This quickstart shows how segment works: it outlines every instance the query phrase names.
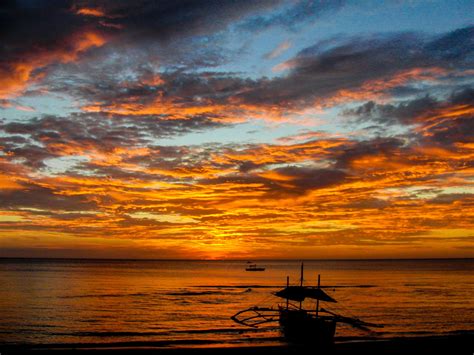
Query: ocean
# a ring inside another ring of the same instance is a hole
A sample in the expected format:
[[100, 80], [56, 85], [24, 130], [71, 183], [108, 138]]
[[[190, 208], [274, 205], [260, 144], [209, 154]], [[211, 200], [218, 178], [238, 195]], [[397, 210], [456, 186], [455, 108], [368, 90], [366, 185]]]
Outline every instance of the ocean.
[[[62, 259], [0, 259], [0, 344], [89, 344], [93, 346], [106, 344], [115, 347], [139, 346], [162, 347], [194, 347], [269, 345], [282, 344], [283, 340], [277, 326], [271, 324], [255, 329], [236, 324], [229, 318], [238, 311], [253, 306], [271, 306], [283, 301], [271, 294], [286, 286], [286, 276], [290, 277], [290, 284], [299, 284], [300, 261], [252, 261], [267, 268], [264, 272], [245, 272], [246, 261], [87, 260]], [[318, 273], [327, 293], [339, 302], [334, 304], [321, 304], [326, 308], [346, 316], [353, 316], [369, 322], [383, 324], [385, 328], [378, 328], [368, 332], [341, 325], [337, 328], [336, 341], [350, 341], [377, 338], [404, 337], [474, 332], [474, 259], [439, 260], [344, 260], [304, 261], [304, 281], [306, 285], [316, 285]]]

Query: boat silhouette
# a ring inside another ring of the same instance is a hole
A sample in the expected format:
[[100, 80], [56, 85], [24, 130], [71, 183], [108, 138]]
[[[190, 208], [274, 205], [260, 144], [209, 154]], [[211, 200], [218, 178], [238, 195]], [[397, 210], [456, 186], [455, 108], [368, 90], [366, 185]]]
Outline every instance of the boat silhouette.
[[[317, 287], [303, 286], [303, 265], [302, 263], [300, 282], [299, 286], [290, 286], [288, 276], [287, 278], [287, 286], [273, 295], [287, 300], [284, 304], [279, 304], [275, 307], [251, 307], [238, 312], [230, 318], [239, 324], [251, 327], [257, 327], [263, 324], [273, 322], [278, 322], [283, 336], [290, 342], [308, 344], [315, 344], [323, 346], [331, 345], [334, 341], [337, 323], [344, 323], [363, 330], [369, 330], [370, 327], [383, 327], [382, 325], [366, 322], [357, 318], [342, 316], [320, 306], [320, 302], [337, 303], [336, 300], [324, 292], [320, 283], [320, 275], [318, 275], [318, 282]], [[316, 305], [315, 309], [303, 308], [303, 302], [307, 299], [312, 299], [316, 300]]]
[[265, 271], [265, 267], [257, 266], [257, 264], [248, 264], [248, 265], [245, 270], [248, 271]]

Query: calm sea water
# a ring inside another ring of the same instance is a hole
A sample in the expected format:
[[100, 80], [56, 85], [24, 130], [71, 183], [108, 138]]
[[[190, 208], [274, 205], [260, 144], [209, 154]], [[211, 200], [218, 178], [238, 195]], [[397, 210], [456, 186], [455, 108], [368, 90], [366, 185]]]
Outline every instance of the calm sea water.
[[[47, 344], [68, 343], [108, 343], [114, 346], [229, 346], [271, 344], [283, 342], [277, 328], [273, 326], [256, 329], [249, 329], [234, 323], [229, 317], [237, 311], [254, 305], [271, 306], [281, 301], [271, 294], [284, 285], [289, 274], [291, 283], [298, 284], [300, 261], [263, 261], [257, 263], [267, 267], [265, 272], [245, 272], [245, 262], [229, 261], [141, 261], [0, 259], [0, 344], [19, 343]], [[349, 286], [325, 290], [339, 302], [323, 306], [344, 315], [358, 317], [369, 322], [382, 323], [385, 327], [369, 333], [338, 325], [336, 337], [341, 341], [354, 338], [408, 336], [469, 332], [474, 332], [474, 259], [466, 260], [346, 261], [305, 261], [305, 284], [314, 285], [320, 273], [323, 285]]]

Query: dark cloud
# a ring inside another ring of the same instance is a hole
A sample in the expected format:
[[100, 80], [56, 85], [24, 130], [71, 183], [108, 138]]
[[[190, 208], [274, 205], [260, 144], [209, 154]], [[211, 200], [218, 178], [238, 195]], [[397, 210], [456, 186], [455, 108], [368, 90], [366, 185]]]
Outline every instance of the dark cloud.
[[29, 135], [38, 142], [75, 143], [91, 144], [106, 147], [110, 145], [133, 145], [147, 142], [152, 138], [162, 138], [187, 133], [196, 130], [202, 130], [208, 128], [214, 128], [221, 125], [206, 117], [198, 115], [182, 120], [171, 120], [166, 116], [142, 115], [131, 117], [124, 115], [107, 115], [96, 113], [79, 113], [64, 117], [49, 115], [33, 118], [25, 122], [11, 122], [3, 125], [2, 130], [9, 134], [16, 134]]
[[377, 104], [372, 100], [354, 109], [346, 110], [344, 115], [355, 116], [360, 122], [376, 122], [383, 125], [392, 125], [396, 124], [409, 125], [418, 125], [418, 130], [425, 140], [440, 144], [450, 145], [455, 142], [472, 142], [474, 135], [473, 113], [474, 111], [474, 89], [469, 87], [457, 90], [446, 97], [442, 99], [426, 96], [391, 104]]
[[[209, 0], [203, 1], [195, 0], [171, 1], [167, 0], [155, 1], [142, 0], [130, 1], [101, 0], [97, 1], [81, 0], [52, 0], [38, 1], [11, 1], [3, 2], [0, 17], [3, 28], [0, 37], [5, 43], [12, 44], [21, 38], [23, 42], [17, 43], [17, 47], [27, 48], [34, 44], [39, 48], [50, 49], [55, 46], [66, 44], [65, 40], [76, 30], [89, 26], [106, 30], [113, 24], [117, 28], [124, 28], [128, 34], [136, 36], [152, 36], [156, 39], [167, 40], [173, 40], [184, 34], [197, 35], [203, 35], [223, 29], [232, 22], [240, 19], [250, 13], [264, 10], [279, 3], [272, 1], [261, 1], [257, 2], [246, 0], [237, 2], [228, 0]], [[90, 16], [80, 13], [80, 9], [89, 9], [98, 10], [98, 16]], [[10, 49], [10, 45], [3, 48]]]
[[[178, 71], [164, 73], [159, 75], [159, 81], [155, 84], [148, 83], [141, 68], [136, 68], [141, 80], [130, 82], [123, 82], [115, 75], [104, 74], [98, 73], [80, 81], [71, 87], [69, 80], [55, 80], [51, 89], [57, 92], [69, 92], [72, 96], [79, 97], [87, 102], [96, 102], [104, 110], [121, 108], [121, 105], [131, 105], [130, 112], [151, 106], [155, 107], [158, 112], [161, 104], [164, 114], [171, 104], [175, 107], [195, 107], [219, 104], [227, 104], [239, 92], [255, 85], [253, 80], [239, 78], [235, 73], [218, 73], [206, 72], [197, 74]], [[217, 120], [219, 115], [215, 114]]]
[[390, 202], [383, 200], [375, 198], [370, 198], [372, 199], [363, 199], [348, 203], [345, 207], [349, 208], [358, 209], [374, 209], [379, 210], [387, 207], [390, 206]]
[[415, 122], [416, 118], [430, 110], [438, 104], [437, 100], [429, 96], [425, 96], [417, 99], [404, 101], [398, 104], [393, 104], [377, 105], [374, 101], [370, 101], [354, 109], [346, 110], [345, 114], [359, 117], [361, 121], [367, 121], [372, 120], [379, 123], [390, 124], [394, 124], [398, 123], [403, 124], [412, 124]]
[[449, 120], [438, 123], [434, 127], [426, 129], [425, 138], [435, 143], [449, 146], [455, 143], [474, 143], [474, 118], [472, 112], [468, 115], [463, 115], [453, 120]]
[[143, 0], [135, 1], [124, 1], [104, 0], [106, 1], [92, 2], [85, 1], [79, 2], [86, 7], [100, 7], [110, 19], [108, 21], [113, 24], [123, 26], [132, 33], [137, 33], [140, 37], [147, 35], [166, 41], [172, 40], [179, 36], [188, 35], [204, 35], [221, 30], [233, 22], [241, 19], [250, 13], [261, 11], [278, 5], [280, 1], [256, 1], [246, 0], [241, 1], [223, 0], [207, 0], [203, 1], [193, 0], [174, 1], [170, 0], [154, 1]]
[[471, 67], [474, 60], [474, 26], [457, 29], [430, 42], [425, 47], [426, 51], [432, 55], [434, 60], [447, 61], [452, 61], [452, 66], [456, 63], [460, 63]]
[[[443, 68], [447, 70], [454, 69], [458, 70], [470, 68], [472, 64], [471, 58], [474, 50], [472, 43], [474, 36], [473, 27], [452, 32], [435, 39], [415, 34], [407, 33], [334, 40], [329, 43], [319, 43], [303, 50], [294, 58], [288, 61], [286, 65], [289, 69], [288, 75], [271, 80], [259, 80], [253, 87], [236, 96], [244, 102], [256, 104], [284, 105], [308, 105], [313, 103], [315, 99], [331, 96], [341, 90], [360, 90], [362, 85], [376, 79], [389, 79], [401, 72], [415, 69]], [[381, 84], [378, 90], [384, 91], [384, 88]], [[455, 57], [446, 53], [456, 53]], [[394, 90], [393, 86], [385, 89]], [[445, 43], [440, 47], [439, 42]]]
[[404, 139], [388, 137], [384, 138], [380, 137], [375, 139], [357, 142], [337, 150], [335, 153], [336, 161], [336, 166], [341, 169], [349, 167], [353, 161], [359, 158], [368, 156], [383, 155], [390, 156], [397, 152], [406, 144]]
[[474, 194], [470, 193], [453, 193], [449, 194], [440, 194], [433, 199], [429, 201], [430, 203], [437, 204], [442, 204], [463, 203], [467, 208], [467, 204], [468, 205], [474, 206]]
[[4, 123], [0, 127], [5, 136], [0, 138], [2, 149], [10, 160], [23, 160], [23, 164], [36, 168], [45, 167], [45, 160], [62, 156], [87, 154], [95, 151], [108, 152], [112, 151], [116, 148], [126, 148], [141, 147], [151, 143], [156, 139], [169, 137], [191, 132], [199, 131], [220, 126], [219, 124], [204, 116], [197, 115], [183, 120], [169, 120], [164, 116], [139, 116], [131, 117], [120, 115], [82, 114], [72, 114], [67, 117], [51, 116], [36, 117], [27, 121]]
[[[319, 99], [323, 102], [344, 91], [364, 94], [363, 90], [367, 90], [366, 96], [390, 92], [392, 95], [398, 93], [403, 96], [417, 92], [416, 86], [410, 87], [410, 81], [414, 82], [432, 77], [448, 77], [451, 70], [456, 70], [459, 74], [458, 78], [451, 77], [452, 82], [463, 77], [462, 71], [471, 68], [473, 29], [469, 27], [434, 38], [411, 33], [407, 33], [350, 38], [340, 38], [318, 43], [301, 51], [297, 56], [287, 62], [288, 71], [286, 75], [273, 78], [248, 79], [237, 73], [188, 72], [174, 71], [163, 73], [159, 84], [150, 85], [142, 81], [130, 82], [125, 85], [99, 77], [96, 81], [92, 80], [72, 93], [89, 101], [94, 98], [105, 108], [118, 104], [132, 103], [138, 105], [146, 105], [158, 98], [172, 98], [174, 104], [197, 106], [213, 104], [226, 104], [237, 109], [239, 104], [248, 104], [262, 107], [273, 106], [288, 109], [309, 106]], [[432, 96], [425, 96], [405, 107], [385, 109], [394, 111], [395, 119], [403, 119], [416, 113], [434, 102]], [[369, 103], [360, 113], [371, 108]], [[393, 78], [395, 83], [384, 84]], [[371, 82], [379, 80], [372, 88]], [[406, 75], [397, 79], [397, 75]], [[355, 100], [349, 96], [346, 100]]]
[[[245, 185], [261, 184], [260, 190], [265, 193], [266, 198], [277, 198], [279, 196], [304, 194], [309, 191], [343, 183], [349, 175], [341, 170], [335, 169], [321, 169], [305, 167], [289, 166], [287, 167], [250, 173], [230, 174], [212, 179], [201, 179], [199, 183], [212, 185], [217, 184], [239, 184], [241, 190], [245, 189]], [[272, 175], [279, 176], [283, 178], [276, 178]]]
[[44, 1], [12, 1], [2, 2], [2, 7], [0, 13], [0, 22], [3, 28], [0, 32], [2, 63], [6, 60], [11, 59], [27, 52], [33, 51], [39, 53], [46, 51], [53, 51], [59, 47], [68, 46], [68, 41], [72, 34], [79, 30], [91, 25], [90, 21], [86, 18], [82, 16], [77, 16], [71, 9], [73, 1], [56, 1], [46, 0]]
[[436, 114], [440, 110], [451, 107], [455, 105], [465, 105], [470, 107], [474, 106], [474, 89], [468, 87], [454, 92], [444, 99], [438, 99], [428, 95], [410, 100], [402, 101], [397, 103], [383, 104], [378, 104], [374, 101], [370, 101], [354, 109], [345, 110], [344, 114], [358, 117], [362, 121], [375, 121], [379, 123], [390, 124], [411, 124], [423, 122], [423, 117]]
[[[271, 9], [280, 3], [273, 1], [254, 1], [208, 0], [204, 1], [194, 0], [172, 1], [168, 0], [154, 1], [143, 0], [133, 1], [123, 1], [101, 0], [97, 1], [81, 0], [52, 0], [11, 1], [3, 2], [0, 14], [1, 29], [0, 34], [0, 69], [6, 72], [22, 58], [33, 56], [38, 57], [45, 53], [68, 52], [73, 51], [74, 41], [84, 33], [88, 31], [100, 33], [113, 40], [120, 36], [120, 41], [132, 42], [153, 40], [170, 43], [181, 40], [187, 36], [199, 36], [212, 35], [248, 15]], [[95, 10], [97, 14], [92, 16], [86, 12], [80, 13], [83, 9]]]
[[239, 163], [239, 171], [243, 173], [247, 173], [251, 171], [259, 168], [262, 167], [262, 164], [258, 164], [254, 162], [250, 161], [243, 161]]
[[347, 173], [341, 170], [333, 169], [320, 169], [292, 166], [276, 169], [275, 172], [289, 179], [281, 185], [290, 185], [294, 191], [301, 192], [342, 184], [348, 177]]
[[2, 207], [6, 209], [13, 210], [24, 208], [33, 208], [49, 210], [82, 211], [88, 211], [97, 210], [97, 204], [91, 196], [85, 195], [65, 195], [56, 193], [52, 188], [44, 187], [36, 184], [28, 183], [23, 183], [23, 189], [19, 190], [2, 190], [0, 193], [0, 197], [2, 201]]
[[22, 165], [37, 169], [46, 167], [45, 162], [48, 159], [54, 158], [60, 156], [50, 152], [43, 147], [35, 144], [23, 144], [20, 146], [3, 146], [2, 152], [7, 153], [10, 160], [23, 164]]
[[[0, 31], [0, 82], [4, 86], [0, 91], [3, 95], [10, 90], [24, 90], [27, 82], [41, 78], [50, 64], [57, 62], [68, 62], [74, 60], [79, 53], [85, 51], [90, 47], [103, 42], [102, 37], [110, 35], [110, 30], [101, 26], [98, 22], [84, 16], [78, 16], [73, 10], [73, 1], [47, 1], [10, 1], [6, 3], [2, 2], [0, 13], [0, 23], [2, 27]], [[98, 32], [102, 33], [99, 40]]]
[[[191, 67], [214, 66], [225, 61], [226, 57], [219, 44], [219, 33], [229, 27], [232, 23], [241, 21], [247, 16], [271, 10], [280, 5], [280, 1], [244, 1], [218, 0], [150, 1], [68, 0], [64, 1], [48, 0], [42, 1], [3, 1], [0, 11], [0, 99], [10, 98], [28, 89], [31, 84], [42, 80], [54, 72], [57, 66], [66, 64], [71, 66], [80, 59], [94, 58], [100, 63], [108, 56], [108, 63], [119, 52], [129, 51], [129, 60], [133, 56], [133, 52], [146, 55], [148, 61], [160, 60], [160, 64], [176, 68]], [[125, 69], [128, 65], [123, 65], [116, 73]]]
[[69, 6], [75, 9], [88, 8], [100, 10], [104, 15], [96, 21], [101, 21], [102, 25], [125, 29], [126, 35], [134, 40], [142, 40], [151, 39], [169, 43], [187, 37], [213, 36], [218, 32], [236, 23], [239, 28], [251, 31], [258, 31], [273, 26], [279, 26], [292, 29], [302, 23], [314, 20], [324, 14], [342, 7], [344, 1], [321, 2], [317, 1], [302, 1], [266, 0], [261, 1], [243, 0], [239, 1], [227, 0], [183, 0], [178, 2], [170, 0], [151, 1], [147, 0], [129, 1], [99, 0], [100, 1], [78, 0], [69, 2]]

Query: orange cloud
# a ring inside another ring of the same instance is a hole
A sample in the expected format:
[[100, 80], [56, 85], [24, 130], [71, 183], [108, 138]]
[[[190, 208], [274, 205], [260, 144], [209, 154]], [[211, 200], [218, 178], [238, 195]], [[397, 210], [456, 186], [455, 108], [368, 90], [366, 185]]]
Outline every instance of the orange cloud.
[[286, 40], [281, 43], [272, 51], [268, 53], [265, 57], [268, 59], [273, 59], [278, 57], [286, 51], [291, 47], [291, 42], [288, 40]]
[[17, 182], [17, 178], [13, 176], [2, 174], [0, 174], [0, 189], [22, 189], [23, 187]]
[[77, 33], [70, 38], [69, 48], [59, 48], [53, 51], [46, 52], [32, 53], [18, 61], [10, 64], [8, 71], [0, 72], [0, 99], [10, 99], [16, 97], [30, 85], [39, 81], [44, 77], [44, 73], [38, 71], [56, 62], [68, 63], [77, 60], [78, 56], [89, 49], [95, 47], [100, 47], [106, 42], [106, 38], [101, 34], [91, 31], [86, 31], [81, 33]]
[[76, 11], [77, 14], [86, 16], [103, 17], [105, 16], [105, 14], [101, 9], [97, 8], [82, 8]]
[[[379, 256], [389, 247], [394, 256], [419, 248], [421, 257], [428, 246], [442, 251], [442, 240], [429, 236], [435, 229], [451, 235], [455, 229], [472, 230], [474, 218], [473, 199], [471, 195], [473, 171], [466, 166], [473, 156], [471, 144], [459, 142], [449, 147], [432, 145], [412, 146], [389, 145], [381, 150], [384, 141], [362, 142], [316, 134], [311, 141], [290, 140], [281, 144], [264, 144], [214, 150], [210, 153], [187, 147], [176, 162], [157, 163], [162, 153], [159, 149], [138, 146], [101, 149], [93, 144], [61, 144], [44, 139], [42, 143], [57, 154], [86, 156], [92, 165], [110, 172], [110, 176], [98, 175], [42, 175], [34, 171], [15, 172], [0, 178], [5, 187], [2, 198], [11, 208], [20, 201], [20, 207], [15, 210], [4, 211], [4, 221], [0, 223], [0, 233], [5, 234], [12, 227], [21, 235], [23, 230], [38, 230], [72, 235], [76, 238], [106, 238], [93, 248], [108, 245], [108, 238], [131, 244], [131, 237], [137, 245], [160, 243], [165, 248], [191, 247], [188, 257], [216, 258], [255, 255], [264, 257], [321, 256], [321, 248], [329, 248], [342, 258], [354, 255], [351, 251], [364, 246], [370, 255]], [[455, 255], [466, 255], [456, 248], [470, 243], [467, 232], [450, 240], [444, 250]], [[344, 178], [328, 175], [331, 180], [323, 184], [317, 181], [327, 175], [318, 175], [319, 169], [344, 170]], [[17, 177], [25, 174], [30, 176], [27, 190]], [[292, 193], [302, 183], [305, 188]], [[247, 163], [250, 170], [241, 169]], [[466, 112], [457, 107], [455, 112]], [[10, 217], [17, 213], [22, 218]], [[159, 216], [150, 219], [142, 216]], [[148, 164], [152, 156], [154, 164]]]
[[401, 71], [392, 76], [368, 81], [355, 89], [346, 89], [340, 90], [328, 99], [321, 100], [326, 105], [332, 106], [353, 101], [359, 101], [376, 100], [382, 102], [390, 97], [387, 93], [388, 90], [413, 82], [417, 82], [428, 81], [432, 82], [438, 80], [439, 77], [445, 76], [448, 72], [446, 69], [435, 67], [429, 68], [414, 68], [407, 70]]

